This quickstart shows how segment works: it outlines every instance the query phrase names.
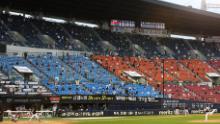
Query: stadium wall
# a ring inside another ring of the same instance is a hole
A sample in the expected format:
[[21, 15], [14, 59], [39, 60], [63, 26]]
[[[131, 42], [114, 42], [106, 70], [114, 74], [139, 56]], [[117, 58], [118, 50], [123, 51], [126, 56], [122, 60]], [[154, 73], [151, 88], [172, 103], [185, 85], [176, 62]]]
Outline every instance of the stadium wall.
[[[143, 98], [139, 99], [137, 98], [125, 97], [120, 97], [120, 99], [116, 96], [17, 96], [13, 95], [11, 96], [2, 96], [1, 99], [6, 109], [8, 107], [6, 106], [23, 105], [31, 105], [35, 104], [42, 105], [40, 104], [48, 105], [53, 106], [51, 105], [57, 104], [61, 107], [60, 108], [68, 106], [69, 104], [73, 104], [78, 105], [85, 104], [92, 105], [105, 104], [109, 107], [107, 109], [93, 110], [95, 109], [87, 110], [74, 110], [64, 109], [60, 111], [57, 113], [59, 117], [91, 117], [114, 116], [130, 116], [151, 115], [172, 115], [176, 114], [176, 109], [179, 109], [179, 113], [183, 114], [185, 109], [188, 109], [191, 114], [203, 114], [205, 113], [204, 108], [208, 106], [211, 108], [215, 108], [219, 110], [220, 110], [220, 105], [211, 103], [192, 101], [179, 100], [167, 99], [156, 99], [152, 100], [151, 98], [146, 98], [143, 102]], [[166, 106], [168, 107], [163, 107]]]

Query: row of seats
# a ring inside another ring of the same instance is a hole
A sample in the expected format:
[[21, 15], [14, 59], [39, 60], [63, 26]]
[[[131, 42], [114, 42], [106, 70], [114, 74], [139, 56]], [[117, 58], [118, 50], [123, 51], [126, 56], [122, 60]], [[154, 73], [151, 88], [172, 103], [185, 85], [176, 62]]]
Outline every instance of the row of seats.
[[211, 88], [207, 86], [190, 85], [189, 85], [185, 86], [187, 89], [189, 89], [189, 90], [197, 95], [199, 99], [197, 100], [202, 101], [208, 101], [216, 103], [219, 103], [220, 101], [220, 95], [218, 91], [219, 87], [220, 86], [217, 86], [213, 88]]
[[217, 42], [206, 42], [202, 41], [204, 42], [198, 41], [191, 41], [190, 43], [193, 49], [198, 50], [207, 57], [210, 58], [214, 58], [212, 57], [216, 58], [214, 57], [219, 57], [220, 53], [220, 44]]
[[124, 77], [123, 72], [126, 71], [131, 70], [141, 73], [139, 74], [144, 74], [146, 79], [149, 83], [160, 84], [162, 83], [163, 79], [163, 69], [164, 71], [164, 81], [167, 82], [192, 82], [197, 83], [203, 81], [208, 82], [211, 80], [207, 77], [207, 73], [217, 73], [217, 71], [206, 62], [204, 61], [198, 60], [192, 59], [194, 60], [186, 60], [164, 59], [149, 59], [134, 57], [129, 57], [107, 56], [93, 56], [93, 59], [97, 61], [99, 63], [105, 68], [112, 72], [118, 76], [122, 79], [126, 80], [126, 77]]
[[100, 64], [106, 69], [113, 73], [121, 79], [125, 81], [132, 81], [125, 75], [123, 75], [124, 71], [138, 71], [135, 68], [128, 64], [130, 63], [124, 59], [124, 58], [116, 56], [92, 56], [92, 59], [97, 61]]
[[3, 93], [6, 94], [23, 95], [52, 95], [52, 93], [51, 92], [47, 90], [48, 89], [37, 82], [33, 82], [21, 81], [8, 82], [8, 81], [3, 82], [2, 80], [1, 85], [5, 92]]
[[[100, 95], [104, 94], [108, 95], [131, 96], [136, 96], [140, 97], [144, 96], [157, 97], [162, 97], [162, 93], [164, 92], [166, 97], [177, 99], [204, 101], [215, 102], [220, 102], [219, 91], [218, 93], [219, 87], [215, 87], [211, 88], [207, 86], [199, 86], [195, 83], [200, 80], [205, 81], [209, 80], [204, 74], [208, 72], [217, 72], [205, 62], [200, 60], [181, 60], [167, 59], [163, 60], [158, 58], [151, 60], [142, 58], [110, 56], [92, 56], [91, 58], [80, 55], [69, 55], [60, 57], [56, 57], [49, 54], [45, 55], [29, 55], [26, 59], [16, 56], [0, 56], [1, 73], [7, 74], [11, 81], [7, 82], [1, 83], [0, 92], [2, 94], [13, 93], [22, 95], [26, 94], [31, 95], [42, 93], [46, 94], [50, 94], [47, 89], [58, 95]], [[35, 77], [30, 80], [37, 80], [38, 78], [39, 83], [35, 81], [25, 81], [24, 77], [13, 69], [14, 65], [24, 66], [31, 69], [36, 77]], [[131, 83], [132, 79], [122, 73], [128, 70], [138, 72], [146, 78], [146, 82], [142, 84], [135, 83]], [[165, 81], [164, 89], [163, 91], [162, 78], [162, 69], [164, 65]], [[194, 82], [194, 84], [184, 83], [184, 81]], [[184, 85], [174, 84], [174, 82], [182, 83]], [[13, 75], [13, 78], [10, 76]], [[185, 76], [190, 75], [192, 76]]]
[[[1, 90], [0, 90], [2, 94], [7, 94], [7, 93], [11, 94], [26, 95], [35, 95], [39, 94], [50, 95], [52, 94], [47, 90], [47, 88], [40, 84], [39, 81], [40, 81], [39, 78], [41, 78], [46, 77], [38, 71], [39, 70], [35, 68], [28, 62], [27, 62], [24, 58], [16, 56], [0, 56], [0, 71], [2, 76], [0, 77], [2, 81], [1, 82]], [[23, 75], [17, 72], [14, 68], [14, 66], [23, 66], [27, 67], [33, 71], [34, 72], [36, 72], [28, 79], [25, 79]], [[30, 82], [32, 81], [31, 80], [35, 80], [34, 82]]]
[[[150, 84], [161, 84], [163, 81], [163, 65], [161, 60], [157, 59], [149, 60], [140, 58], [131, 57], [128, 61], [137, 69], [141, 71], [143, 73], [144, 73], [147, 80]], [[164, 81], [169, 82], [174, 80], [174, 76], [169, 73], [166, 71], [164, 71]]]
[[[165, 84], [164, 89], [164, 93], [168, 95], [168, 98], [178, 99], [189, 100], [194, 100], [192, 101], [197, 100], [199, 101], [199, 97], [195, 94], [182, 86], [180, 86], [176, 84]], [[161, 90], [163, 90], [163, 87], [160, 87]]]
[[82, 56], [65, 56], [63, 59], [63, 60], [66, 64], [71, 66], [76, 72], [82, 75], [87, 79], [92, 82], [94, 82], [102, 84], [115, 83], [119, 83], [120, 81], [119, 79], [114, 76], [114, 75], [107, 71], [95, 62], [90, 60], [90, 58]]
[[28, 56], [28, 61], [29, 59], [30, 63], [37, 67], [40, 71], [44, 72], [49, 78], [54, 80], [56, 82], [66, 82], [75, 83], [76, 80], [87, 81], [86, 79], [77, 73], [73, 69], [66, 65], [59, 59], [58, 58], [51, 55], [44, 55], [40, 56]]
[[0, 56], [0, 71], [1, 71], [9, 76], [10, 80], [14, 80], [12, 81], [19, 80], [24, 80], [23, 76], [15, 71], [14, 66], [25, 66], [29, 68], [34, 71], [36, 75], [35, 76], [35, 77], [42, 78], [44, 77], [44, 74], [40, 73], [41, 72], [37, 70], [39, 69], [34, 68], [28, 61], [21, 57], [17, 56]]
[[[210, 102], [218, 103], [220, 101], [219, 86], [215, 86], [211, 88], [207, 86], [200, 86], [196, 83], [201, 82], [210, 82], [211, 80], [207, 75], [207, 73], [218, 73], [216, 70], [220, 68], [219, 60], [211, 60], [210, 62], [194, 59], [190, 60], [160, 59], [159, 58], [155, 59], [148, 59], [137, 57], [129, 57], [107, 56], [103, 56], [97, 55], [99, 56], [93, 56], [92, 58], [105, 68], [114, 73], [123, 80], [127, 81], [126, 77], [125, 80], [122, 74], [125, 71], [130, 70], [135, 71], [139, 73], [144, 75], [148, 83], [155, 87], [156, 89], [160, 89], [160, 91], [164, 93], [168, 98], [179, 99], [190, 100]], [[165, 84], [163, 88], [163, 78], [162, 71], [164, 67], [164, 78]], [[176, 84], [174, 82], [182, 83], [182, 85]], [[212, 64], [213, 66], [212, 68], [208, 63]], [[119, 71], [121, 73], [115, 73]]]
[[212, 67], [219, 71], [220, 71], [220, 59], [213, 59], [208, 62], [211, 66], [212, 64]]
[[55, 57], [51, 55], [43, 55], [41, 56], [28, 56], [28, 61], [36, 67], [42, 72], [47, 75], [49, 79], [45, 79], [44, 84], [52, 91], [57, 94], [62, 95], [77, 95], [75, 94], [84, 95], [99, 95], [104, 94], [108, 95], [131, 96], [145, 96], [158, 97], [160, 96], [159, 92], [155, 91], [152, 87], [146, 84], [142, 85], [129, 83], [122, 81], [96, 63], [91, 60], [87, 57], [81, 56], [69, 56], [71, 55], [60, 57], [62, 58]]
[[[184, 84], [180, 85], [178, 84], [174, 84], [168, 83], [170, 84], [165, 84], [164, 89], [164, 93], [169, 97], [167, 98], [179, 99], [190, 100], [197, 101], [210, 102], [215, 103], [219, 103], [220, 101], [220, 95], [219, 91], [220, 87], [219, 86], [215, 86], [211, 88], [207, 86], [201, 86], [194, 84]], [[161, 90], [163, 90], [163, 87], [160, 87]]]
[[197, 60], [180, 60], [180, 62], [186, 66], [188, 68], [195, 74], [200, 77], [203, 81], [207, 81], [207, 82], [211, 80], [207, 77], [207, 73], [212, 73], [210, 72], [215, 73], [217, 73], [217, 71], [206, 62], [205, 61]]

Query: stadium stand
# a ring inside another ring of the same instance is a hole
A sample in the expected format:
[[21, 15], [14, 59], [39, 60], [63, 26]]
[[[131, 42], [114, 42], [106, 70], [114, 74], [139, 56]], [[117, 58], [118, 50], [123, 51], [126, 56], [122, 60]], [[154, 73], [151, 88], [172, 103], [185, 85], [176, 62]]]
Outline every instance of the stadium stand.
[[134, 43], [140, 45], [138, 46], [142, 46], [145, 51], [144, 56], [149, 57], [147, 58], [157, 57], [161, 56], [161, 52], [158, 49], [159, 44], [158, 44], [159, 42], [151, 37], [144, 35], [133, 34], [131, 35], [132, 34], [128, 35], [129, 39]]
[[123, 80], [128, 81], [132, 81], [125, 75], [123, 75], [123, 72], [126, 71], [137, 71], [133, 66], [132, 68], [130, 64], [129, 66], [129, 61], [125, 60], [127, 59], [122, 57], [116, 56], [93, 56], [92, 58], [95, 60], [105, 68], [109, 70], [109, 71], [114, 73], [115, 75], [119, 77]]
[[[55, 40], [56, 41], [55, 44], [55, 48], [62, 49], [68, 49], [73, 50], [69, 46], [73, 44], [70, 44], [70, 37], [65, 32], [62, 26], [57, 23], [48, 22], [40, 20], [38, 20], [34, 19], [36, 20], [31, 20], [32, 23], [36, 26], [37, 26], [37, 27], [41, 33], [41, 34], [45, 34], [49, 36]], [[80, 49], [75, 49], [78, 50]]]
[[[11, 57], [5, 56], [0, 57], [2, 75], [6, 74], [12, 82], [8, 84], [19, 85], [18, 81], [22, 82], [22, 88], [17, 90], [26, 94], [30, 92], [23, 89], [34, 89], [34, 87], [41, 86], [43, 90], [47, 91], [47, 87], [53, 94], [64, 95], [100, 95], [104, 94], [111, 95], [134, 96], [140, 96], [161, 97], [162, 90], [169, 97], [176, 99], [193, 100], [217, 102], [219, 101], [217, 93], [214, 93], [218, 87], [208, 88], [196, 84], [203, 82], [210, 82], [211, 80], [206, 73], [218, 73], [220, 67], [218, 59], [213, 59], [219, 56], [219, 43], [195, 41], [171, 38], [158, 38], [145, 35], [113, 32], [107, 30], [78, 26], [74, 24], [60, 24], [49, 22], [39, 19], [29, 18], [25, 18], [21, 16], [13, 16], [6, 14], [0, 14], [0, 41], [4, 44], [10, 44], [24, 46], [57, 49], [65, 49], [79, 51], [88, 51], [98, 54], [91, 57], [69, 55], [61, 57], [57, 57], [50, 55], [29, 55], [27, 59], [15, 56]], [[26, 66], [32, 69], [38, 80], [34, 85], [27, 83], [22, 75], [13, 70], [14, 65]], [[114, 56], [104, 55], [106, 52], [102, 45], [103, 40], [108, 42], [117, 49], [112, 51], [118, 53]], [[124, 74], [124, 71], [133, 71], [143, 75], [145, 80], [141, 83]], [[195, 49], [206, 56], [208, 61], [192, 58], [190, 51]], [[172, 54], [168, 53], [164, 53], [160, 50], [164, 45], [171, 50]], [[139, 52], [132, 47], [137, 44], [143, 51]], [[4, 82], [1, 86], [0, 92], [7, 93], [4, 89]], [[202, 88], [206, 93], [204, 94], [199, 92]], [[161, 90], [164, 82], [164, 89]], [[188, 83], [193, 83], [193, 85], [188, 85]], [[177, 83], [183, 83], [183, 86]]]
[[[12, 44], [12, 41], [9, 37], [7, 33], [7, 30], [3, 21], [2, 19], [0, 22], [0, 39], [1, 43], [6, 44], [7, 43], [8, 44]], [[2, 16], [2, 15], [1, 14], [1, 16]], [[7, 42], [6, 43], [6, 41], [7, 41]]]
[[215, 103], [219, 102], [220, 98], [219, 100], [219, 95], [220, 95], [217, 91], [216, 93], [216, 89], [219, 87], [211, 88], [207, 87], [209, 86], [204, 86], [192, 85], [189, 85], [185, 86], [185, 87], [197, 95], [197, 99], [199, 99], [201, 101], [209, 101]]
[[[14, 56], [10, 57], [11, 56], [0, 56], [1, 74], [1, 79], [3, 79], [1, 83], [1, 85], [3, 89], [6, 93], [7, 94], [26, 95], [35, 95], [39, 94], [46, 95], [51, 95], [47, 88], [40, 84], [40, 82], [39, 78], [45, 77], [39, 71], [30, 64], [23, 58]], [[34, 71], [34, 75], [30, 77], [27, 79], [25, 79], [25, 77], [14, 69], [15, 66], [27, 67]]]
[[[47, 47], [47, 45], [40, 41], [37, 36], [39, 32], [34, 28], [30, 21], [31, 21], [31, 19], [22, 17], [20, 16], [13, 16], [6, 14], [1, 14], [1, 20], [5, 25], [6, 28], [5, 31], [9, 36], [10, 31], [11, 33], [10, 39], [13, 41], [13, 44], [18, 45], [34, 47]], [[13, 35], [13, 34], [17, 36], [14, 37], [17, 37], [14, 39], [12, 39]], [[18, 38], [20, 35], [22, 38]]]
[[96, 31], [92, 28], [85, 27], [73, 25], [74, 24], [65, 24], [64, 26], [66, 30], [70, 33], [73, 38], [78, 40], [82, 42], [83, 46], [84, 46], [88, 47], [90, 51], [96, 52], [100, 51], [101, 53], [102, 47], [100, 45], [100, 39], [95, 32]]
[[164, 77], [164, 80], [168, 82], [174, 80], [174, 77], [167, 72], [164, 72], [164, 76], [163, 74], [163, 67], [162, 60], [158, 59], [150, 60], [134, 58], [135, 57], [131, 58], [130, 57], [130, 61], [132, 64], [134, 66], [139, 70], [145, 74], [148, 79], [147, 79], [149, 83], [162, 84], [163, 80], [163, 75]]
[[188, 59], [192, 57], [190, 53], [189, 53], [191, 49], [187, 44], [186, 42], [189, 42], [186, 40], [174, 38], [162, 38], [159, 40], [161, 44], [163, 44], [169, 48], [174, 52], [175, 51], [174, 57], [178, 59], [184, 59], [184, 58]]
[[[28, 56], [28, 60], [35, 66], [45, 74], [48, 76], [48, 80], [45, 80], [44, 83], [54, 92], [58, 94], [76, 94], [76, 91], [75, 93], [76, 86], [71, 84], [75, 83], [75, 80], [79, 80], [81, 82], [87, 82], [87, 80], [77, 73], [75, 73], [75, 71], [60, 60], [57, 58], [51, 55], [41, 55], [37, 56]], [[80, 89], [82, 88], [80, 87], [79, 87]]]
[[[190, 6], [186, 7], [168, 3], [160, 0], [122, 0], [118, 1], [108, 0], [77, 0], [67, 1], [53, 0], [52, 5], [50, 0], [38, 1], [22, 0], [22, 3], [18, 0], [9, 1], [7, 0], [0, 0], [0, 118], [12, 114], [12, 120], [18, 117], [18, 124], [27, 121], [19, 118], [25, 117], [29, 117], [32, 109], [39, 114], [40, 118], [55, 117], [55, 121], [59, 122], [69, 123], [65, 120], [56, 117], [93, 117], [89, 119], [95, 119], [100, 116], [109, 116], [108, 119], [112, 119], [112, 116], [164, 115], [185, 114], [186, 119], [188, 114], [204, 114], [216, 109], [220, 110], [220, 15], [202, 10], [196, 9]], [[191, 120], [183, 119], [179, 121], [198, 121], [198, 116], [196, 120]], [[89, 122], [88, 119], [78, 118], [83, 122]], [[46, 123], [47, 119], [42, 119], [41, 123]], [[47, 120], [52, 122], [54, 118]], [[7, 122], [11, 120], [6, 119]]]
[[132, 41], [128, 38], [127, 34], [116, 33], [105, 30], [97, 30], [97, 31], [102, 39], [103, 39], [110, 42], [113, 45], [118, 49], [116, 51], [121, 55], [132, 55], [132, 48], [131, 50]]
[[126, 83], [122, 81], [106, 70], [104, 69], [99, 65], [88, 58], [83, 56], [66, 56], [65, 58], [64, 56], [64, 61], [73, 68], [79, 73], [94, 84], [103, 85], [105, 85], [103, 94], [114, 95], [136, 96], [145, 96], [156, 97], [160, 97], [158, 92], [154, 90], [151, 86], [145, 84], [142, 85], [138, 84]]
[[209, 65], [208, 64], [207, 62], [199, 60], [181, 60], [182, 65], [183, 64], [188, 68], [194, 73], [198, 76], [204, 81], [210, 81], [210, 78], [209, 80], [206, 74], [210, 72], [216, 72], [216, 70]]
[[[197, 96], [191, 92], [187, 89], [186, 89], [183, 87], [176, 84], [165, 84], [164, 93], [168, 95], [168, 97], [176, 99], [180, 99], [191, 100], [196, 100], [197, 98]], [[162, 87], [161, 90], [163, 90]]]
[[166, 59], [164, 63], [165, 67], [165, 71], [166, 69], [169, 73], [177, 78], [178, 82], [197, 82], [201, 81], [195, 76], [197, 75], [194, 74], [183, 65], [177, 60], [173, 59]]
[[46, 55], [36, 56], [30, 55], [32, 56], [28, 56], [28, 61], [49, 77], [50, 78], [43, 81], [48, 88], [53, 92], [59, 95], [100, 95], [104, 94], [108, 95], [131, 96], [141, 96], [160, 97], [159, 92], [154, 90], [151, 86], [145, 84], [145, 85], [126, 83], [120, 80], [97, 64], [88, 58], [83, 56], [64, 56], [60, 58], [55, 57], [51, 55]]
[[202, 41], [204, 42], [198, 41], [192, 41], [188, 42], [192, 45], [193, 49], [194, 49], [198, 50], [207, 57], [210, 58], [215, 58], [219, 56], [219, 51], [220, 53], [219, 48], [219, 43], [215, 42], [206, 42]]
[[[133, 34], [123, 33], [115, 33], [110, 31], [85, 27], [77, 26], [74, 24], [59, 24], [45, 21], [40, 19], [26, 18], [20, 16], [16, 16], [5, 14], [1, 14], [1, 41], [10, 44], [26, 46], [37, 47], [65, 49], [80, 51], [92, 51], [96, 53], [101, 53], [106, 50], [104, 50], [101, 41], [107, 41], [115, 47], [116, 47], [116, 52], [120, 55], [143, 55], [148, 58], [157, 57], [165, 57], [186, 58], [192, 58], [190, 51], [193, 50], [197, 50], [209, 58], [217, 57], [219, 52], [219, 43], [213, 42], [205, 42], [186, 40], [171, 38], [154, 38], [144, 35]], [[173, 51], [172, 55], [164, 55], [160, 48], [164, 45]], [[139, 52], [133, 48], [134, 43], [138, 45], [144, 50], [144, 54]]]
[[214, 68], [219, 71], [220, 71], [220, 60], [218, 59], [211, 59], [210, 61], [209, 59], [209, 64]]

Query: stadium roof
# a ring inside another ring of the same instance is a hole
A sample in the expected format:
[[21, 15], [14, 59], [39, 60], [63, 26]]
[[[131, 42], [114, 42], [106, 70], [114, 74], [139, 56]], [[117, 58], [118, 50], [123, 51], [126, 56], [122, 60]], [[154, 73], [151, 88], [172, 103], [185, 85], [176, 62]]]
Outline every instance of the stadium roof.
[[0, 7], [8, 7], [11, 9], [26, 11], [31, 13], [36, 12], [42, 12], [46, 15], [61, 16], [61, 17], [72, 18], [86, 19], [93, 20], [102, 20], [119, 19], [138, 20], [158, 22], [165, 22], [168, 30], [174, 33], [194, 35], [216, 36], [220, 36], [220, 15], [200, 10], [194, 9], [190, 7], [185, 7], [177, 5], [156, 0], [0, 0]]

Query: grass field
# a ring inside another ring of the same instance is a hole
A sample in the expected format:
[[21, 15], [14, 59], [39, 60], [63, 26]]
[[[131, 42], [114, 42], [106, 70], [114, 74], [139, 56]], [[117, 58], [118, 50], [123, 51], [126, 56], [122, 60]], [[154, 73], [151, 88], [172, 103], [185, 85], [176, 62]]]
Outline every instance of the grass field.
[[[68, 118], [62, 119], [63, 118], [44, 119], [40, 121], [42, 122], [34, 121], [30, 122], [26, 120], [20, 120], [16, 123], [13, 123], [16, 124], [207, 124], [211, 123], [216, 124], [220, 124], [220, 114], [216, 114], [212, 116], [211, 115], [208, 122], [205, 122], [204, 119], [204, 115], [189, 115], [185, 117], [186, 116], [145, 116], [119, 117], [106, 117], [88, 118]], [[0, 124], [14, 124], [11, 122], [12, 121], [6, 120], [4, 122], [0, 123]]]

